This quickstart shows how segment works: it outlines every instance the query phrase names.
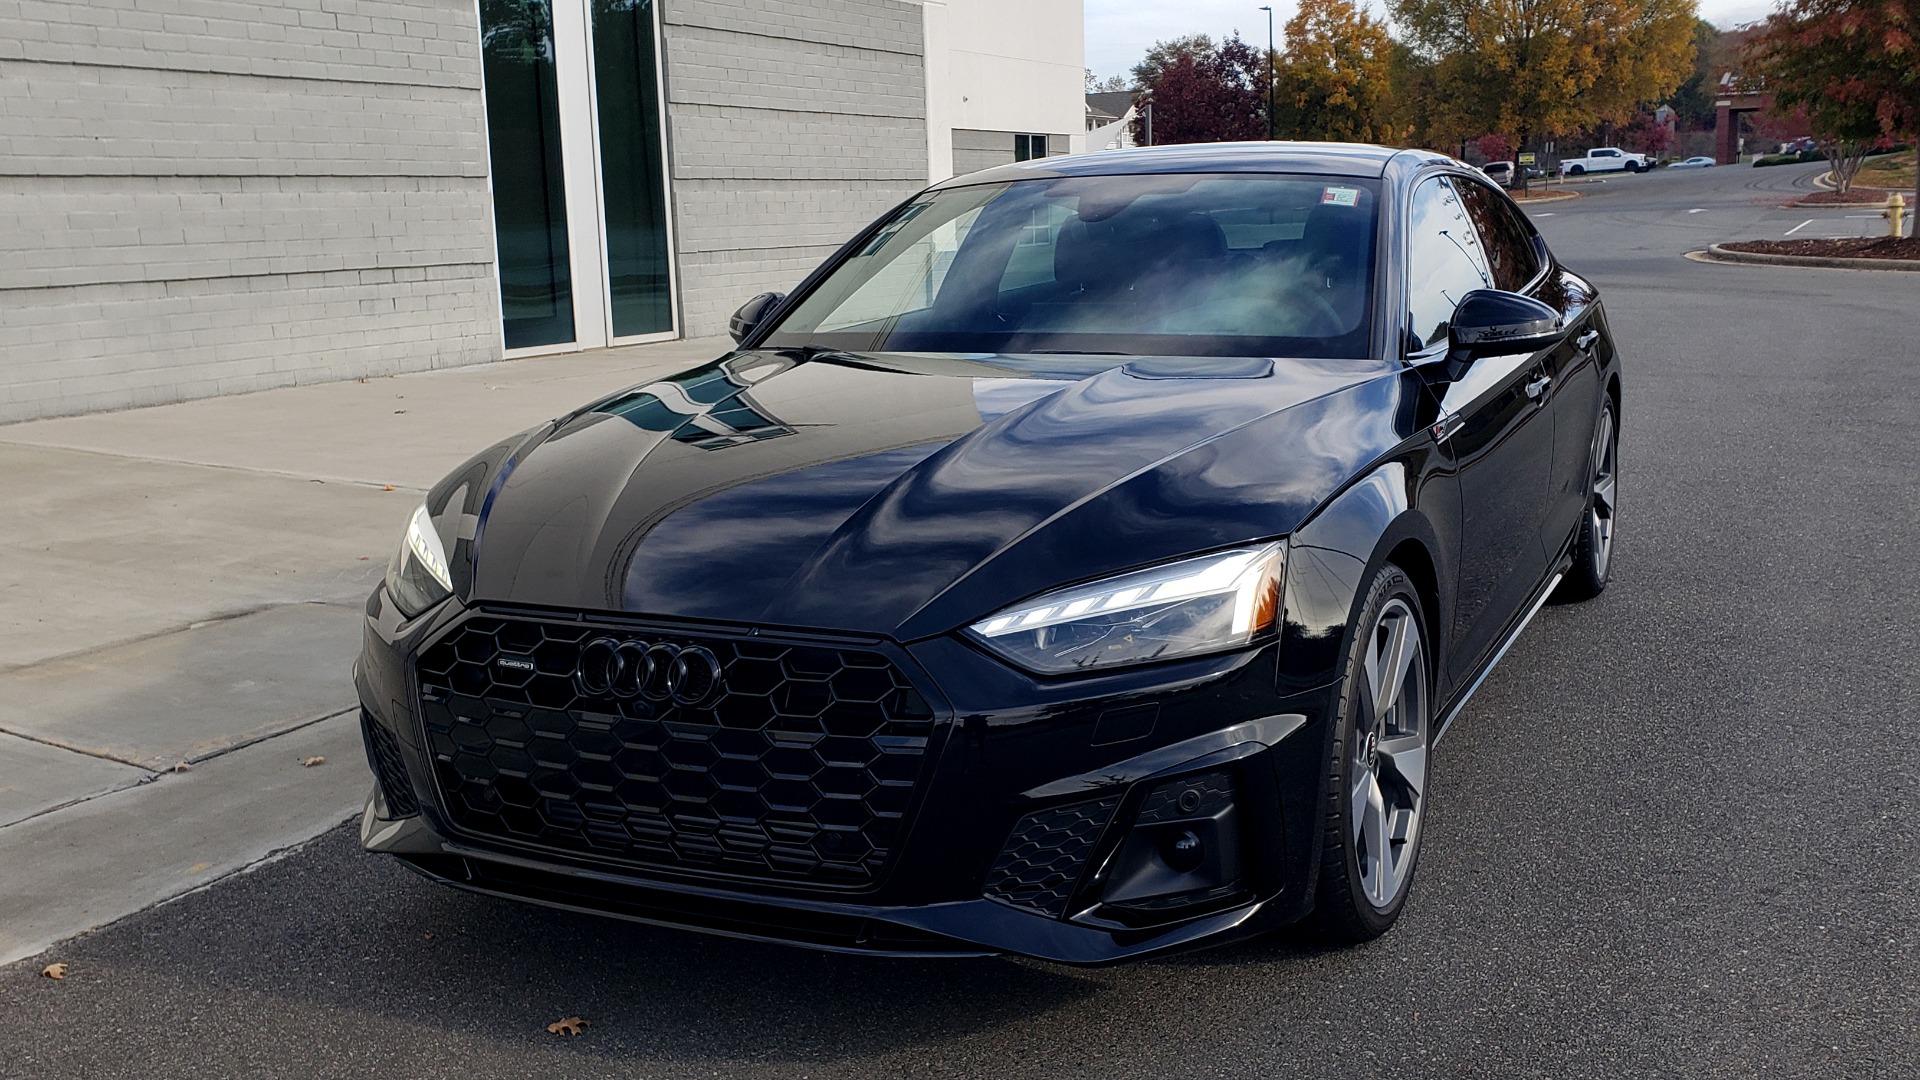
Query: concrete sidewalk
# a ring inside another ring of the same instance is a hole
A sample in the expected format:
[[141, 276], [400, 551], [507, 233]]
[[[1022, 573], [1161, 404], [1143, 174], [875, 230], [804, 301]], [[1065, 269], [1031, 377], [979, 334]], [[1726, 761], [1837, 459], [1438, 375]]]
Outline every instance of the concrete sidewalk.
[[714, 358], [730, 343], [709, 339], [524, 360], [358, 382], [320, 384], [136, 410], [0, 426], [0, 852], [0, 964], [37, 953], [55, 942], [205, 884], [316, 834], [356, 811], [369, 783], [359, 741], [349, 669], [359, 641], [359, 608], [381, 574], [419, 495], [446, 472], [494, 441], [609, 392]]

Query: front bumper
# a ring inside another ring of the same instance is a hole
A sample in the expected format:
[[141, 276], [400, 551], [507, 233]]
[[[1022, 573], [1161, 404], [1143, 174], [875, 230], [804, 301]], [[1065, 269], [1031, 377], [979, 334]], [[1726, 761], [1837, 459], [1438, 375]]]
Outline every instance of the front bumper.
[[[449, 811], [444, 737], [437, 767], [413, 659], [478, 614], [452, 603], [407, 625], [377, 591], [369, 603], [365, 645], [356, 675], [377, 783], [362, 818], [363, 846], [392, 855], [430, 878], [466, 890], [649, 923], [834, 951], [920, 956], [1014, 953], [1067, 963], [1096, 964], [1220, 941], [1296, 919], [1313, 895], [1328, 689], [1280, 697], [1274, 646], [1087, 678], [1034, 680], [953, 639], [867, 645], [892, 657], [932, 704], [935, 730], [894, 850], [865, 877], [843, 882], [730, 874], [726, 863], [647, 865], [474, 830]], [[517, 612], [527, 618], [570, 618], [560, 613]], [[736, 631], [674, 628], [709, 635]]]

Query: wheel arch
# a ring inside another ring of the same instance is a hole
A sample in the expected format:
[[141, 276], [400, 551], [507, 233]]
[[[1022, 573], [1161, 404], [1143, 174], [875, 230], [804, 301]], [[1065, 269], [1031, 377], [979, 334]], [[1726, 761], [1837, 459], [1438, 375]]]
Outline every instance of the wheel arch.
[[1398, 460], [1383, 463], [1334, 497], [1295, 532], [1289, 544], [1289, 564], [1285, 589], [1281, 681], [1283, 692], [1311, 690], [1337, 682], [1367, 583], [1390, 561], [1412, 578], [1425, 610], [1436, 668], [1442, 662], [1441, 647], [1451, 599], [1451, 565], [1427, 507], [1416, 500], [1423, 481], [1416, 461]]

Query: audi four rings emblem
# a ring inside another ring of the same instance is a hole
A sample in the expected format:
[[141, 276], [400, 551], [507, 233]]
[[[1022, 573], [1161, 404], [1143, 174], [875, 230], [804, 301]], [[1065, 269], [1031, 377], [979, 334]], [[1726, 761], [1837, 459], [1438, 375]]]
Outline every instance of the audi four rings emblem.
[[592, 640], [583, 647], [574, 677], [579, 689], [590, 695], [609, 695], [620, 698], [642, 697], [657, 702], [671, 701], [684, 707], [698, 704], [711, 696], [723, 680], [720, 660], [708, 649], [697, 646], [686, 647], [633, 640], [622, 641], [604, 637]]

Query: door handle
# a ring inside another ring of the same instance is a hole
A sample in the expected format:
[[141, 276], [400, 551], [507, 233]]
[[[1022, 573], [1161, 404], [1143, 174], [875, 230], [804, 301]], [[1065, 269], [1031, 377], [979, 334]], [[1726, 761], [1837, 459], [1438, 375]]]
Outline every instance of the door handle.
[[1542, 374], [1525, 385], [1524, 390], [1527, 397], [1533, 400], [1539, 400], [1546, 392], [1552, 381], [1551, 376]]
[[1575, 339], [1575, 346], [1579, 351], [1590, 352], [1600, 336], [1600, 332], [1596, 329], [1590, 329]]

